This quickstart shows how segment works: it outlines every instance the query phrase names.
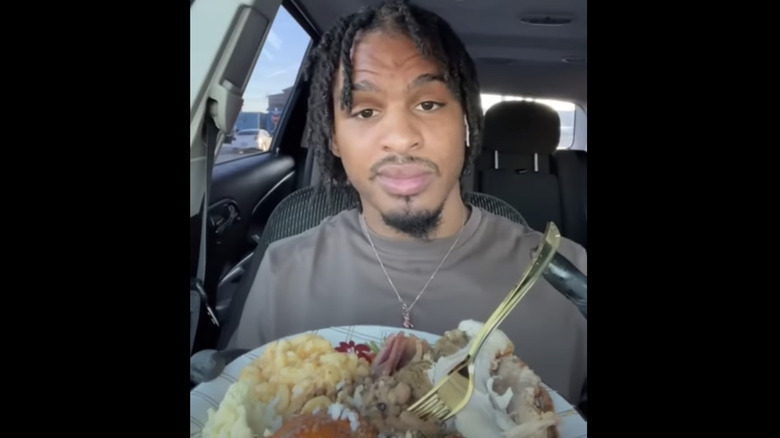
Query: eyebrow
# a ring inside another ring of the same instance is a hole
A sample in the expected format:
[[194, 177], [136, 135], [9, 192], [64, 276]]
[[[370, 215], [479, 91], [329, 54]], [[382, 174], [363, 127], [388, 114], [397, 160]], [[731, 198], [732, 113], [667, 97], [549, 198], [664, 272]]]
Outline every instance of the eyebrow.
[[409, 88], [415, 88], [431, 82], [440, 81], [438, 82], [446, 83], [443, 75], [438, 73], [435, 74], [431, 73], [426, 73], [428, 74], [423, 74], [417, 77], [409, 86]]
[[[446, 84], [443, 74], [426, 73], [419, 76], [409, 84], [408, 88], [410, 89], [418, 87], [431, 82], [438, 81]], [[355, 83], [351, 86], [353, 91], [373, 92], [380, 92], [381, 90], [377, 85], [372, 82], [367, 80], [363, 80]]]
[[363, 80], [353, 84], [351, 89], [354, 91], [360, 91], [377, 92], [382, 91], [375, 84], [367, 80]]

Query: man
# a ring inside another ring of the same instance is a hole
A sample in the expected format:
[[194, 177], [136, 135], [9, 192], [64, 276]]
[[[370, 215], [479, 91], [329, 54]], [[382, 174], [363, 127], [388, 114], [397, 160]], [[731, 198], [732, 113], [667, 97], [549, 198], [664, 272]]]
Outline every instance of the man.
[[[349, 184], [359, 195], [361, 209], [341, 212], [308, 232], [273, 243], [267, 250], [244, 307], [241, 320], [230, 344], [230, 348], [254, 348], [280, 337], [330, 326], [361, 324], [407, 327], [440, 334], [466, 319], [485, 321], [522, 275], [542, 234], [464, 203], [459, 179], [480, 151], [483, 116], [475, 67], [460, 40], [443, 20], [433, 14], [398, 1], [393, 1], [344, 18], [324, 36], [310, 59], [311, 92], [305, 142], [316, 150], [326, 184]], [[575, 306], [544, 281], [540, 280], [500, 327], [514, 341], [516, 354], [530, 365], [547, 383], [574, 404], [579, 403], [586, 374], [587, 325]], [[586, 274], [586, 253], [582, 247], [565, 239], [559, 251]]]

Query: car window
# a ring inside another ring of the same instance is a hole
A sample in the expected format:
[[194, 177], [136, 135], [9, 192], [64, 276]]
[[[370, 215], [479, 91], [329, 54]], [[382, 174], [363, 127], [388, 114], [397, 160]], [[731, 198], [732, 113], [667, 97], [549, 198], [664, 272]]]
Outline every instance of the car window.
[[[558, 112], [561, 122], [560, 140], [557, 149], [571, 149], [575, 144], [575, 120], [577, 116], [576, 105], [570, 102], [552, 99], [538, 99], [519, 96], [492, 94], [482, 94], [482, 101], [483, 111], [487, 111], [492, 106], [501, 101], [516, 100], [522, 100], [535, 101], [549, 106]], [[578, 123], [585, 121], [577, 120]]]
[[251, 76], [243, 97], [244, 103], [233, 128], [227, 136], [215, 161], [218, 164], [248, 156], [269, 151], [278, 123], [284, 112], [311, 40], [309, 35], [287, 11], [283, 6], [278, 11]]

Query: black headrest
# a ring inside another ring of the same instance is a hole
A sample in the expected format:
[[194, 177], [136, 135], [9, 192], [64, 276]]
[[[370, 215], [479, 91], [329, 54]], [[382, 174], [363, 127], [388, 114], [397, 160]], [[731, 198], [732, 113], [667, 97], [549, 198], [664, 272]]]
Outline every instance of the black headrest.
[[502, 101], [489, 108], [485, 115], [485, 122], [483, 142], [484, 148], [501, 152], [516, 154], [551, 154], [555, 152], [560, 140], [560, 117], [554, 109], [547, 105], [530, 101]]

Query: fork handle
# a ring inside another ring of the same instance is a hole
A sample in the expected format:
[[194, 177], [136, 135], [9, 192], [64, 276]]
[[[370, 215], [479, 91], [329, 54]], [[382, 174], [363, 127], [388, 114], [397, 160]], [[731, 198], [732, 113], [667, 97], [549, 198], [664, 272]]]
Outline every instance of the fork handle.
[[554, 223], [549, 222], [543, 238], [541, 248], [518, 282], [485, 323], [478, 335], [469, 352], [469, 359], [473, 361], [487, 339], [504, 320], [541, 276], [551, 262], [556, 253], [560, 243], [561, 235]]
[[543, 273], [543, 277], [558, 291], [575, 304], [585, 318], [587, 318], [587, 277], [570, 261], [560, 254], [556, 253], [547, 268]]

